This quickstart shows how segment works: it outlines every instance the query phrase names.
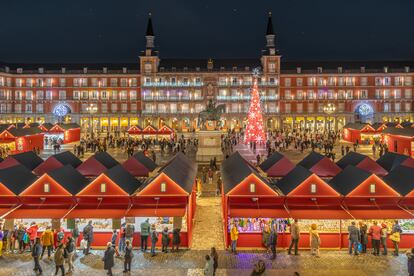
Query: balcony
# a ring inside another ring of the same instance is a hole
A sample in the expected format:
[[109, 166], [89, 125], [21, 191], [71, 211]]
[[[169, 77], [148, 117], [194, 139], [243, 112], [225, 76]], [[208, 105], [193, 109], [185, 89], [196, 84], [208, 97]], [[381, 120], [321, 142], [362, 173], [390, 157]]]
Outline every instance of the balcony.
[[204, 99], [204, 97], [198, 97], [180, 96], [182, 97], [176, 96], [143, 96], [142, 99], [144, 101], [199, 101]]
[[204, 85], [203, 82], [190, 82], [186, 83], [176, 82], [146, 82], [142, 84], [142, 87], [201, 87]]
[[[250, 96], [216, 96], [216, 99], [220, 101], [235, 101], [250, 100]], [[261, 100], [278, 100], [278, 97], [275, 95], [271, 96], [260, 96]]]
[[[243, 86], [247, 86], [251, 87], [253, 84], [253, 82], [217, 82], [218, 86], [223, 87], [232, 87]], [[278, 81], [274, 82], [260, 82], [259, 81], [258, 86], [278, 86]]]

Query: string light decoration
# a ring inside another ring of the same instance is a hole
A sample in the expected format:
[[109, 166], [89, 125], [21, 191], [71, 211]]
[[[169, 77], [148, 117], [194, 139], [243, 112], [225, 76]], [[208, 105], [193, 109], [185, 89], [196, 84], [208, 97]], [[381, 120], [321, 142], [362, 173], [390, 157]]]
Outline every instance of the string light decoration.
[[266, 138], [264, 129], [263, 118], [262, 114], [260, 97], [257, 84], [257, 80], [260, 74], [258, 68], [253, 69], [253, 77], [254, 77], [252, 90], [251, 91], [250, 103], [248, 113], [248, 119], [244, 138], [244, 142], [248, 143], [252, 142], [261, 143], [265, 142]]

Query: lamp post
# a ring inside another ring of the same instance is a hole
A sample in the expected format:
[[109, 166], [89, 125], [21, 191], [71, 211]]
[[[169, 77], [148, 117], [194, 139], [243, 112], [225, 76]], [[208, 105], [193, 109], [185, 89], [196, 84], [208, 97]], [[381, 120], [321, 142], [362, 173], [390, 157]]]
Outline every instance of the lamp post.
[[[331, 103], [327, 103], [324, 107], [323, 105], [323, 112], [329, 116], [329, 115], [333, 114], [336, 110], [336, 109], [335, 105]], [[328, 116], [328, 129], [330, 133], [331, 127], [331, 122]]]
[[97, 107], [96, 105], [91, 103], [86, 109], [87, 111], [90, 115], [90, 123], [89, 127], [90, 126], [91, 137], [93, 140], [93, 134], [94, 136], [93, 129], [93, 114], [97, 113], [98, 108]]

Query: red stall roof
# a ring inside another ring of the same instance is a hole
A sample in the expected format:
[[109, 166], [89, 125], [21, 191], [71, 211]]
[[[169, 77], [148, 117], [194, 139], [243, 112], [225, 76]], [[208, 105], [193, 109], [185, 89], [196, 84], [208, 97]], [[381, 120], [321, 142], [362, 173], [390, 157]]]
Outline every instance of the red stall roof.
[[145, 127], [142, 131], [143, 134], [155, 134], [153, 135], [157, 134], [157, 128], [153, 127], [155, 126], [149, 125]]
[[397, 136], [400, 136], [408, 138], [414, 138], [414, 128], [403, 128], [393, 127], [389, 127], [385, 129], [384, 129], [382, 133], [385, 134]]
[[343, 127], [346, 128], [351, 129], [358, 130], [362, 132], [364, 131], [367, 132], [371, 131], [375, 131], [375, 130], [371, 125], [362, 123], [348, 123]]
[[122, 165], [128, 172], [134, 176], [139, 177], [141, 177], [148, 176], [149, 172], [151, 172], [157, 168], [157, 164], [151, 159], [146, 156], [145, 156], [143, 152], [138, 152], [126, 160]]
[[43, 161], [39, 156], [32, 151], [27, 151], [29, 152], [25, 152], [13, 155], [9, 155], [5, 160], [0, 163], [0, 169], [2, 169], [14, 166], [18, 164], [25, 166], [28, 170], [32, 171], [33, 170], [40, 165]]
[[138, 126], [134, 125], [130, 127], [127, 132], [129, 133], [127, 134], [142, 134], [142, 129]]
[[94, 155], [90, 157], [76, 168], [83, 175], [89, 177], [96, 177], [98, 176], [107, 170], [119, 164], [114, 158], [107, 153], [105, 152], [99, 152]]
[[56, 124], [48, 130], [52, 133], [55, 132], [64, 132], [65, 130], [78, 129], [81, 127], [78, 124], [74, 123], [70, 123], [66, 124]]
[[310, 154], [305, 157], [302, 161], [297, 164], [309, 170], [317, 175], [321, 177], [332, 177], [339, 173], [341, 170], [331, 159], [325, 156], [318, 153], [312, 151]]
[[365, 155], [355, 152], [351, 151], [341, 159], [337, 162], [337, 165], [343, 169], [349, 165], [355, 166], [368, 172], [377, 174], [379, 176], [383, 176], [387, 174], [388, 172], [369, 157]]
[[70, 165], [75, 168], [79, 166], [82, 162], [79, 158], [69, 151], [65, 151], [51, 156], [44, 162], [34, 169], [34, 171], [37, 175], [41, 175], [55, 169], [60, 168], [66, 165]]
[[403, 166], [414, 168], [414, 159], [410, 157], [411, 158], [408, 158], [401, 163], [401, 165], [405, 165]]
[[278, 152], [276, 152], [273, 154], [263, 162], [259, 166], [263, 171], [267, 173], [267, 176], [272, 177], [282, 177], [289, 173], [295, 166], [290, 160], [283, 155]]
[[171, 128], [166, 125], [164, 125], [159, 129], [158, 130], [158, 134], [162, 134], [166, 135], [171, 134], [174, 132]]

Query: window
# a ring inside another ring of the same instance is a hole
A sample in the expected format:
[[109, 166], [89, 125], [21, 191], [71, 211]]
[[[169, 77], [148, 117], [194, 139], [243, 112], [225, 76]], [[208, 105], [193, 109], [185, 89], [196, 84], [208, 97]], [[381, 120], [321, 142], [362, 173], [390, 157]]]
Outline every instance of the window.
[[405, 105], [405, 111], [407, 112], [411, 112], [412, 111], [411, 108], [411, 102], [406, 102]]
[[130, 100], [136, 100], [137, 98], [137, 91], [133, 90], [131, 90], [130, 93]]
[[345, 110], [345, 103], [343, 102], [339, 102], [338, 105], [338, 112], [344, 112]]
[[65, 100], [66, 98], [66, 91], [64, 90], [60, 90], [59, 93], [59, 100]]
[[111, 95], [112, 93], [112, 99], [115, 100], [117, 99], [118, 91], [112, 90]]
[[292, 98], [291, 91], [289, 90], [285, 90], [285, 99], [290, 100]]
[[376, 184], [370, 184], [369, 191], [372, 195], [373, 194], [376, 192]]
[[302, 113], [303, 111], [303, 104], [301, 103], [297, 103], [296, 108], [298, 110], [295, 110], [299, 113]]
[[28, 87], [32, 87], [33, 85], [33, 80], [31, 78], [27, 78], [29, 79], [26, 79], [26, 86]]
[[310, 187], [310, 192], [313, 194], [315, 194], [317, 190], [317, 188], [316, 184], [312, 183]]
[[28, 90], [26, 92], [26, 100], [32, 100], [33, 98], [32, 91]]
[[270, 62], [268, 63], [269, 67], [269, 71], [270, 73], [274, 73], [276, 69], [276, 64], [274, 62]]
[[286, 87], [290, 87], [291, 85], [291, 79], [290, 78], [286, 78], [284, 82]]
[[394, 92], [394, 98], [396, 99], [400, 99], [401, 97], [401, 90], [399, 89], [395, 89]]
[[110, 86], [112, 87], [116, 87], [118, 82], [116, 78], [111, 78], [110, 81]]
[[145, 68], [145, 73], [150, 73], [152, 69], [152, 67], [151, 63], [145, 63], [144, 70]]
[[14, 109], [16, 114], [17, 113], [21, 113], [22, 111], [22, 105], [20, 104], [15, 104]]
[[88, 99], [88, 91], [82, 91], [82, 99]]
[[133, 103], [130, 105], [130, 111], [132, 112], [136, 112], [137, 110], [137, 104]]
[[108, 106], [105, 102], [104, 104], [101, 104], [101, 113], [107, 113], [108, 111]]
[[303, 79], [301, 78], [297, 78], [296, 81], [296, 85], [298, 86], [302, 86], [303, 84]]
[[249, 185], [249, 189], [250, 193], [255, 193], [256, 191], [256, 184], [254, 183], [252, 183]]
[[43, 192], [46, 193], [50, 193], [50, 184], [48, 183], [44, 183], [43, 188]]
[[407, 86], [412, 85], [412, 77], [410, 76], [406, 76], [404, 80], [404, 84]]
[[22, 79], [16, 79], [15, 84], [16, 82], [16, 87], [22, 87]]
[[80, 99], [80, 91], [73, 91], [73, 99], [78, 100]]
[[165, 193], [166, 191], [167, 185], [164, 181], [162, 184], [161, 182], [160, 191], [160, 192]]
[[36, 90], [36, 99], [39, 100], [43, 100], [44, 96], [44, 94], [42, 90], [38, 90], [37, 92]]
[[412, 89], [405, 89], [405, 98], [407, 99], [411, 99], [412, 97]]
[[127, 107], [128, 105], [126, 103], [122, 103], [121, 106], [121, 111], [122, 113], [126, 113], [127, 111]]
[[395, 112], [400, 112], [401, 108], [401, 103], [400, 102], [396, 102], [394, 106], [395, 108]]
[[36, 105], [36, 112], [39, 113], [43, 113], [44, 109], [43, 107], [44, 107], [43, 103], [39, 103], [37, 104]]
[[291, 111], [291, 104], [289, 103], [285, 103], [285, 113], [290, 113]]
[[127, 87], [127, 85], [128, 83], [126, 78], [121, 78], [120, 83], [122, 88], [123, 87]]
[[390, 103], [384, 103], [384, 112], [390, 112]]
[[368, 85], [368, 81], [367, 77], [361, 77], [361, 85], [364, 86]]
[[367, 99], [368, 97], [368, 90], [361, 90], [361, 91], [360, 95], [361, 99]]
[[123, 100], [127, 100], [127, 91], [123, 90], [121, 91], [120, 92], [120, 99]]
[[108, 92], [104, 90], [102, 91], [101, 92], [101, 99], [104, 100], [108, 99]]
[[25, 112], [28, 113], [32, 113], [32, 104], [26, 104], [25, 107]]
[[59, 83], [60, 87], [65, 87], [66, 85], [66, 79], [64, 78], [60, 78]]
[[308, 113], [313, 113], [314, 111], [314, 104], [312, 103], [308, 103], [307, 105]]
[[100, 186], [100, 192], [102, 193], [106, 193], [107, 189], [106, 183], [101, 183]]

